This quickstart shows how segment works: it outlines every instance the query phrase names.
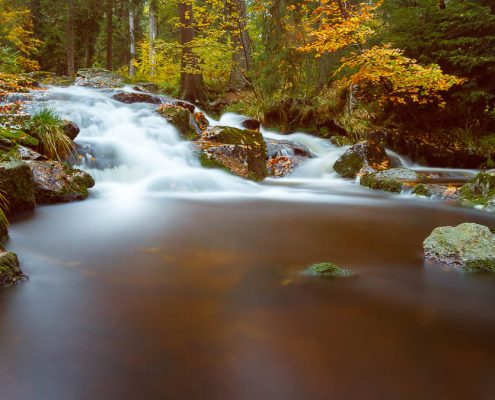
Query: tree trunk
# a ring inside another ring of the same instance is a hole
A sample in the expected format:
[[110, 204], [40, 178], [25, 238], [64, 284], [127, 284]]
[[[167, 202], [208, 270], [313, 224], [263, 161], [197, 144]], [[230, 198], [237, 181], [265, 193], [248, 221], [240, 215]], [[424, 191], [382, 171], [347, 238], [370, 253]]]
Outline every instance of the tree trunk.
[[203, 78], [198, 65], [197, 60], [192, 48], [192, 42], [194, 38], [192, 6], [191, 2], [186, 0], [179, 0], [178, 7], [180, 26], [180, 41], [182, 49], [181, 54], [180, 95], [181, 98], [189, 101], [203, 103], [206, 99], [206, 93], [203, 82]]
[[132, 2], [132, 0], [130, 0], [129, 5], [129, 23], [130, 45], [130, 56], [129, 73], [130, 77], [134, 77], [135, 73], [135, 68], [134, 63], [136, 54], [135, 33], [134, 9]]
[[438, 3], [439, 8], [443, 10], [444, 9], [446, 9], [446, 4], [445, 0], [439, 0]]
[[74, 34], [74, 28], [75, 0], [68, 0], [68, 7], [67, 30], [67, 74], [69, 77], [73, 77], [75, 73], [75, 57]]
[[245, 0], [227, 0], [226, 5], [226, 13], [230, 28], [229, 29], [232, 42], [234, 49], [229, 87], [232, 89], [242, 89], [249, 85], [249, 81], [247, 77], [251, 62], [252, 54], [252, 44], [248, 33], [246, 24], [247, 16]]
[[107, 39], [106, 47], [107, 53], [106, 58], [107, 58], [106, 62], [106, 66], [107, 70], [113, 70], [113, 0], [107, 0], [107, 31], [106, 29]]
[[156, 10], [156, 0], [151, 0], [149, 10], [149, 55], [150, 73], [151, 77], [156, 75], [156, 54], [155, 43], [157, 35]]

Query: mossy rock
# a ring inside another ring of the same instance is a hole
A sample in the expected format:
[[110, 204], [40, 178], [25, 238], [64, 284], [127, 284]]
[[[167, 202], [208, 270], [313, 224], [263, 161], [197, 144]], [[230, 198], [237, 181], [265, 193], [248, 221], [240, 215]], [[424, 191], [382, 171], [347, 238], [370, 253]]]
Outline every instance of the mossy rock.
[[6, 251], [0, 247], [0, 287], [6, 287], [11, 286], [27, 278], [20, 269], [19, 261], [16, 254]]
[[472, 223], [465, 223], [454, 227], [441, 227], [434, 229], [430, 236], [424, 241], [423, 246], [426, 259], [443, 264], [463, 272], [495, 272], [495, 236], [488, 227]]
[[0, 139], [5, 140], [13, 142], [13, 144], [18, 144], [27, 147], [32, 148], [36, 148], [39, 144], [39, 140], [36, 138], [20, 130], [10, 128], [0, 127]]
[[7, 201], [9, 205], [9, 211], [11, 212], [31, 210], [35, 207], [35, 197], [33, 176], [30, 167], [26, 162], [20, 161], [10, 161], [6, 162], [0, 162], [0, 181]]
[[177, 128], [182, 138], [186, 140], [194, 140], [198, 137], [198, 133], [196, 128], [193, 114], [186, 108], [178, 105], [165, 104], [157, 109], [157, 112], [165, 118], [172, 125]]
[[339, 267], [334, 264], [326, 262], [327, 263], [320, 263], [311, 265], [306, 272], [310, 275], [322, 277], [327, 278], [341, 278], [354, 276], [353, 272], [347, 269]]
[[208, 168], [219, 168], [230, 172], [238, 176], [255, 181], [260, 181], [264, 179], [268, 176], [268, 172], [266, 164], [267, 152], [266, 144], [262, 136], [259, 132], [228, 127], [222, 127], [218, 126], [207, 130], [203, 134], [201, 138], [196, 144], [200, 151], [199, 158], [201, 165]]
[[368, 170], [382, 171], [391, 168], [391, 162], [382, 146], [374, 142], [367, 141], [363, 141], [356, 144], [346, 151], [335, 163], [333, 167], [337, 173], [346, 178], [351, 178], [353, 179], [362, 174], [362, 171]]
[[368, 173], [362, 176], [360, 182], [361, 185], [372, 189], [385, 191], [395, 193], [399, 193], [409, 184], [415, 183], [421, 179], [421, 174], [406, 168], [395, 168], [384, 171]]
[[461, 205], [472, 207], [480, 206], [487, 211], [495, 212], [495, 206], [493, 205], [495, 202], [495, 170], [490, 170], [481, 172], [463, 186], [459, 192]]

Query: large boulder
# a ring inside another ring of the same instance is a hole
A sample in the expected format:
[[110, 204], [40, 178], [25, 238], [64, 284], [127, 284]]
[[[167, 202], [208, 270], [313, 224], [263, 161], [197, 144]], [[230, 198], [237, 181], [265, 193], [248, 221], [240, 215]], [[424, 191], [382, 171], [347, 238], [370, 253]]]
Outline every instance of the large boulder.
[[266, 178], [268, 174], [266, 164], [266, 145], [261, 133], [253, 131], [240, 129], [229, 127], [216, 126], [203, 132], [201, 137], [195, 144], [199, 152], [199, 158], [202, 165], [208, 168], [218, 168], [226, 170], [238, 176], [256, 181], [260, 181]]
[[376, 172], [366, 173], [361, 177], [360, 182], [361, 185], [373, 189], [386, 191], [395, 193], [399, 193], [408, 187], [412, 187], [423, 178], [422, 174], [406, 168], [394, 168], [392, 169]]
[[57, 203], [74, 201], [86, 199], [89, 194], [88, 189], [94, 186], [95, 182], [89, 174], [56, 161], [46, 160], [41, 161], [35, 160], [27, 160], [26, 163], [32, 171], [34, 182], [35, 197], [37, 203]]
[[495, 272], [495, 236], [488, 227], [472, 223], [465, 223], [455, 227], [440, 227], [435, 229], [423, 243], [425, 259], [447, 265], [457, 270], [467, 272]]
[[336, 161], [333, 168], [337, 173], [346, 178], [355, 178], [362, 175], [367, 172], [376, 171], [382, 171], [391, 168], [391, 162], [382, 146], [372, 141], [361, 141], [350, 148]]
[[19, 261], [15, 253], [5, 251], [0, 245], [0, 287], [4, 287], [11, 286], [25, 279], [26, 279], [20, 268]]
[[99, 68], [88, 68], [86, 69], [80, 69], [77, 73], [75, 84], [77, 86], [85, 86], [99, 88], [114, 88], [123, 86], [125, 80], [119, 75], [107, 70]]
[[162, 102], [160, 98], [146, 93], [138, 93], [123, 92], [113, 95], [111, 99], [127, 104], [141, 103], [156, 104], [161, 104]]
[[30, 210], [35, 207], [35, 197], [33, 177], [30, 166], [25, 162], [18, 160], [13, 161], [0, 162], [0, 180], [3, 191], [9, 206], [9, 211], [13, 212]]
[[495, 169], [481, 172], [468, 182], [460, 189], [459, 193], [461, 204], [470, 207], [481, 207], [487, 211], [495, 212]]
[[196, 122], [193, 114], [186, 108], [176, 104], [164, 104], [158, 108], [157, 112], [161, 115], [171, 124], [177, 128], [182, 138], [189, 140], [194, 140], [198, 138], [200, 131], [196, 124]]

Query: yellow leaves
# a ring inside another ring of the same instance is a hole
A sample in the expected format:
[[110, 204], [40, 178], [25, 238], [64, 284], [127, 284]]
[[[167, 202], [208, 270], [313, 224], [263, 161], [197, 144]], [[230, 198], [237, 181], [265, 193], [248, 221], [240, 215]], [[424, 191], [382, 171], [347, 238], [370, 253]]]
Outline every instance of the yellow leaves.
[[348, 1], [325, 0], [321, 2], [322, 5], [315, 9], [311, 17], [305, 24], [305, 29], [308, 35], [313, 40], [309, 44], [300, 48], [301, 51], [308, 52], [315, 52], [318, 54], [331, 53], [351, 45], [360, 44], [364, 42], [374, 31], [372, 27], [372, 23], [376, 18], [376, 12], [384, 0], [377, 1], [375, 4], [367, 3], [352, 4]]
[[389, 45], [375, 46], [358, 54], [345, 59], [338, 72], [347, 69], [354, 71], [349, 79], [354, 84], [360, 86], [361, 96], [378, 100], [383, 103], [402, 104], [412, 103], [421, 104], [435, 104], [442, 108], [444, 104], [441, 93], [449, 90], [452, 86], [462, 84], [464, 79], [451, 75], [444, 74], [439, 66], [435, 64], [421, 66], [416, 60], [406, 57], [400, 49], [393, 48]]
[[0, 72], [0, 96], [4, 95], [8, 93], [19, 92], [27, 92], [36, 88], [34, 86], [34, 81], [28, 78], [12, 74], [9, 74]]

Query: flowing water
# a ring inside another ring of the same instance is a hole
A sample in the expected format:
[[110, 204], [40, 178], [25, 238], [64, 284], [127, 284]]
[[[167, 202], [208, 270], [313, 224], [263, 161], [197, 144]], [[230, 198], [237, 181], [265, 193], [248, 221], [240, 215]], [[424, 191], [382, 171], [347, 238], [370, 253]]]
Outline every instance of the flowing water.
[[[96, 177], [97, 185], [86, 202], [40, 207], [33, 214], [18, 215], [12, 223], [9, 249], [18, 253], [29, 282], [0, 292], [0, 400], [133, 399], [495, 399], [495, 278], [488, 275], [461, 275], [423, 262], [421, 243], [434, 227], [472, 221], [495, 227], [495, 216], [442, 203], [370, 191], [336, 176], [331, 167], [342, 151], [324, 140], [301, 134], [282, 136], [264, 130], [265, 137], [282, 138], [306, 145], [316, 155], [290, 177], [257, 184], [199, 166], [189, 143], [181, 141], [176, 130], [154, 113], [152, 105], [123, 105], [112, 100], [110, 91], [71, 88], [50, 90], [45, 96], [45, 103], [83, 128], [76, 142], [86, 151], [83, 166]], [[357, 277], [341, 280], [318, 280], [300, 273], [308, 264], [329, 260], [353, 270]], [[211, 124], [238, 126], [243, 117], [229, 113]], [[398, 162], [417, 168], [402, 157]]]

